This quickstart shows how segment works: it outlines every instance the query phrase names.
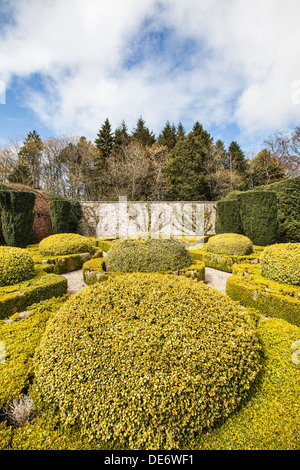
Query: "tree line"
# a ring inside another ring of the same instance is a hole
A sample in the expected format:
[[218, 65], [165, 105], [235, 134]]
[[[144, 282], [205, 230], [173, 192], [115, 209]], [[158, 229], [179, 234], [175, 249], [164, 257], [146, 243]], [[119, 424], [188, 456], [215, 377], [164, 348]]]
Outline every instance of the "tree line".
[[0, 149], [0, 181], [22, 184], [77, 200], [118, 200], [118, 196], [127, 196], [128, 200], [183, 200], [217, 200], [234, 190], [247, 190], [300, 174], [300, 126], [296, 127], [292, 133], [277, 132], [265, 140], [263, 149], [251, 159], [247, 158], [239, 144], [233, 140], [227, 149], [221, 140], [215, 141], [209, 132], [197, 121], [188, 134], [181, 123], [176, 126], [167, 121], [157, 138], [147, 125], [141, 116], [130, 133], [124, 120], [114, 132], [108, 118], [103, 122], [93, 142], [85, 137], [71, 136], [53, 137], [43, 140], [36, 131], [29, 132], [23, 142], [11, 142]]

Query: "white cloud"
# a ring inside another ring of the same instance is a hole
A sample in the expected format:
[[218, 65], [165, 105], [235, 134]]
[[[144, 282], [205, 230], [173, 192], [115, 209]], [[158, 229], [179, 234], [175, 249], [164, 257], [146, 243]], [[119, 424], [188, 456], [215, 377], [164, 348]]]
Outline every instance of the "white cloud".
[[[2, 36], [0, 47], [1, 78], [9, 84], [14, 75], [25, 79], [24, 99], [46, 125], [56, 132], [74, 132], [92, 137], [107, 116], [115, 127], [124, 119], [131, 130], [141, 113], [151, 129], [158, 131], [167, 120], [189, 124], [198, 120], [206, 126], [224, 126], [236, 122], [244, 135], [270, 131], [276, 128], [299, 124], [300, 108], [292, 100], [292, 84], [300, 78], [299, 58], [300, 54], [300, 31], [298, 24], [300, 13], [299, 0], [226, 0], [163, 0], [159, 2], [154, 0], [109, 0], [16, 0], [12, 2], [15, 24], [7, 27]], [[32, 74], [41, 74], [44, 78], [42, 89], [30, 86]], [[165, 33], [155, 46], [149, 42], [160, 30]], [[128, 59], [137, 59], [128, 69]]]

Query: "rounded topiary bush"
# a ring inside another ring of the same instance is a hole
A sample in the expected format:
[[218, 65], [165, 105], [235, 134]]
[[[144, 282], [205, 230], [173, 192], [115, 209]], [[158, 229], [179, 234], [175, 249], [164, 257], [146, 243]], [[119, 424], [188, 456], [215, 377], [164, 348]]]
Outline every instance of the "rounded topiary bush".
[[32, 392], [37, 407], [52, 416], [64, 425], [77, 425], [83, 435], [106, 442], [106, 445], [136, 449], [165, 449], [175, 448], [195, 435], [209, 429], [236, 409], [246, 397], [260, 369], [260, 348], [252, 321], [247, 311], [229, 298], [201, 283], [182, 277], [156, 273], [135, 273], [111, 277], [105, 282], [88, 287], [72, 296], [49, 321], [35, 357], [35, 381]]
[[227, 255], [232, 255], [241, 256], [248, 255], [253, 253], [253, 245], [250, 239], [246, 236], [234, 233], [225, 233], [223, 234], [219, 234], [214, 236], [209, 239], [206, 246], [208, 252]]
[[107, 255], [105, 263], [107, 271], [112, 272], [153, 272], [175, 270], [187, 267], [192, 264], [190, 253], [186, 248], [185, 244], [182, 240], [168, 239], [125, 239], [119, 241], [112, 246]]
[[282, 283], [296, 285], [300, 285], [300, 243], [288, 243], [284, 244], [276, 244], [265, 248], [260, 257], [261, 274], [265, 277]]
[[42, 240], [39, 245], [39, 250], [42, 255], [49, 256], [60, 256], [72, 254], [85, 253], [94, 253], [93, 243], [86, 237], [82, 236], [78, 234], [66, 233], [52, 235]]
[[25, 250], [21, 248], [5, 246], [0, 246], [0, 286], [12, 285], [31, 278], [34, 276], [34, 262], [32, 258], [29, 253]]

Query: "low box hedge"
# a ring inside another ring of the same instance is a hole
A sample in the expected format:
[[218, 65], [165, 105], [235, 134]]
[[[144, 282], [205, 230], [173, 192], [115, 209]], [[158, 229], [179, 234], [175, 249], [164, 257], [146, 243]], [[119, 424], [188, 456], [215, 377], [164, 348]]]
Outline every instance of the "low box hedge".
[[[110, 272], [106, 271], [105, 258], [96, 258], [88, 261], [84, 263], [82, 269], [83, 279], [86, 284], [90, 285], [107, 280], [109, 277], [119, 275], [126, 275], [126, 273], [116, 272]], [[202, 261], [197, 261], [188, 267], [173, 271], [171, 270], [162, 272], [165, 274], [183, 275], [187, 277], [191, 277], [199, 281], [205, 281], [205, 265]]]
[[251, 307], [256, 309], [262, 314], [269, 317], [276, 317], [281, 318], [295, 325], [300, 326], [300, 287], [281, 283], [265, 278], [261, 274], [261, 266], [252, 266], [248, 264], [242, 264], [233, 266], [233, 276], [227, 280], [226, 288], [226, 292], [232, 299], [237, 301], [242, 305], [246, 307]]
[[21, 312], [31, 305], [44, 300], [65, 295], [68, 287], [67, 279], [56, 274], [51, 273], [47, 274], [41, 270], [36, 270], [36, 275], [29, 280], [10, 286], [5, 286], [0, 288], [0, 319], [5, 319], [17, 312]]
[[210, 267], [218, 270], [227, 272], [231, 273], [234, 265], [237, 264], [243, 263], [258, 264], [259, 262], [260, 254], [263, 248], [254, 246], [254, 252], [249, 255], [240, 256], [234, 255], [228, 255], [212, 253], [207, 251], [207, 247], [204, 245], [201, 250], [190, 250], [191, 257], [193, 261], [203, 261], [206, 267]]

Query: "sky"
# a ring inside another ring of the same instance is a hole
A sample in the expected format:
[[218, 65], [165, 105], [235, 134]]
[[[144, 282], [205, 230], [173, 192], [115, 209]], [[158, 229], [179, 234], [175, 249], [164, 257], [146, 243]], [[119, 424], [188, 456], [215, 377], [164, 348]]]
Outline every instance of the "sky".
[[253, 152], [262, 148], [264, 140], [278, 130], [283, 131], [293, 130], [300, 122], [300, 0], [68, 0], [0, 0], [0, 143], [5, 143], [11, 138], [26, 137], [27, 133], [35, 129], [42, 138], [72, 134], [85, 136], [93, 141], [107, 117], [114, 131], [124, 119], [129, 132], [133, 131], [139, 117], [143, 118], [148, 128], [158, 136], [168, 120], [176, 125], [180, 122], [188, 133], [198, 120], [215, 140], [221, 139], [228, 147], [233, 140], [238, 142], [245, 151]]

